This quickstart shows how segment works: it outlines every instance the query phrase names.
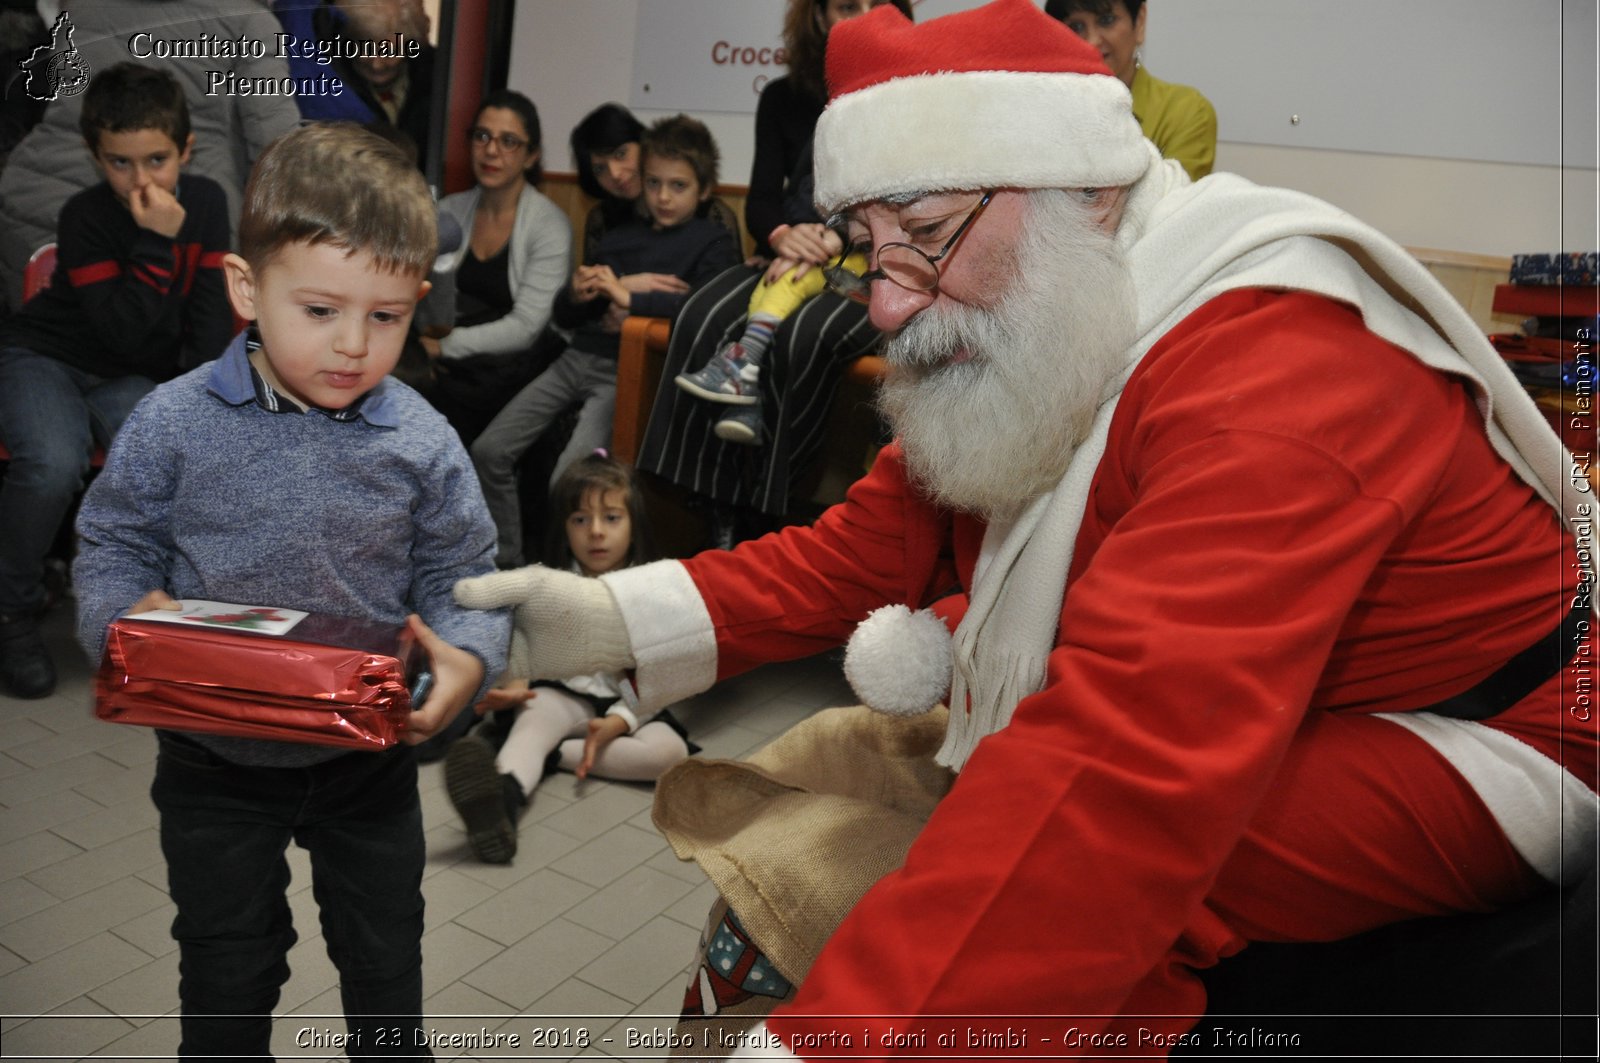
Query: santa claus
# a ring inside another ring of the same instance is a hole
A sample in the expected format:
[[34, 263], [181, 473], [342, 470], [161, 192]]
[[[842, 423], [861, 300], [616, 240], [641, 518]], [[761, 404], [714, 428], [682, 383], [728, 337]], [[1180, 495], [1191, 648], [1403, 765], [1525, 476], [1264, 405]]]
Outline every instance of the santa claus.
[[[1125, 90], [1093, 50], [1026, 0], [1002, 0], [915, 26], [889, 6], [839, 26], [828, 42], [829, 105], [816, 130], [816, 197], [874, 269], [833, 283], [868, 304], [890, 367], [880, 402], [898, 437], [843, 502], [814, 523], [724, 551], [592, 579], [536, 567], [464, 582], [456, 593], [469, 606], [518, 606], [514, 668], [542, 677], [631, 668], [649, 710], [758, 664], [838, 646], [876, 609], [901, 606], [852, 650], [851, 675], [864, 699], [907, 711], [944, 699], [951, 711], [904, 722], [832, 714], [749, 770], [687, 764], [658, 797], [658, 823], [711, 873], [736, 917], [728, 933], [765, 951], [787, 1000], [766, 1021], [778, 1055], [951, 1053], [928, 1024], [922, 1044], [904, 1037], [921, 1016], [1082, 1016], [983, 1023], [980, 1055], [1020, 1032], [1045, 1054], [1124, 1046], [1150, 1055], [1176, 1044], [1206, 1007], [1196, 972], [1254, 941], [1328, 941], [1415, 916], [1491, 910], [1588, 870], [1594, 835], [1561, 827], [1595, 820], [1596, 723], [1561, 700], [1565, 673], [1590, 659], [1590, 499], [1567, 486], [1571, 459], [1466, 315], [1404, 250], [1348, 215], [1311, 198], [1217, 173], [1195, 184], [1142, 138]], [[944, 646], [908, 612], [941, 600], [955, 639]]]

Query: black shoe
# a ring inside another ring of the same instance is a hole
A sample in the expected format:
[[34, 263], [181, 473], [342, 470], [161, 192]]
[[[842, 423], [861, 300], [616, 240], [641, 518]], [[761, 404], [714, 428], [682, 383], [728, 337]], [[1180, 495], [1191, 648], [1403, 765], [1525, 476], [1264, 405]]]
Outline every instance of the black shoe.
[[35, 621], [29, 616], [0, 616], [0, 688], [13, 697], [32, 699], [43, 698], [52, 693], [57, 685], [57, 673]]
[[503, 799], [508, 819], [514, 825], [518, 822], [529, 803], [529, 796], [525, 793], [519, 780], [511, 773], [502, 773], [500, 777], [502, 786]]
[[475, 855], [486, 863], [509, 864], [517, 851], [516, 816], [509, 806], [508, 793], [514, 790], [521, 803], [525, 803], [515, 777], [497, 772], [493, 748], [475, 735], [469, 735], [451, 744], [445, 758], [445, 775], [447, 795], [466, 826], [469, 843]]

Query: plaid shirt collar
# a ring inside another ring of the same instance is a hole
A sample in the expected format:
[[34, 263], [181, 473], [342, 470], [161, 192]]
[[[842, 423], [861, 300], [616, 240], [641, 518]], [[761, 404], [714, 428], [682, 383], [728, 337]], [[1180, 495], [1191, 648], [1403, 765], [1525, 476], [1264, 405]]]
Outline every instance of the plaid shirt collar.
[[[211, 391], [230, 405], [242, 405], [252, 401], [266, 411], [277, 413], [303, 413], [301, 407], [270, 386], [249, 360], [251, 354], [262, 346], [256, 327], [252, 324], [233, 341], [221, 357], [214, 362], [209, 385]], [[311, 408], [332, 420], [344, 422], [360, 419], [379, 427], [397, 427], [398, 413], [390, 391], [389, 381], [386, 377], [382, 382], [343, 409]]]

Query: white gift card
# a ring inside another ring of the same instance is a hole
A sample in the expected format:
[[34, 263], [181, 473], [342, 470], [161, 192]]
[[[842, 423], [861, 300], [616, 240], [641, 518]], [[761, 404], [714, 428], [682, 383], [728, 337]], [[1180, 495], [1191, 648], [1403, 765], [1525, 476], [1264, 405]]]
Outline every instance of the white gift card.
[[158, 609], [128, 614], [125, 619], [162, 622], [213, 628], [239, 630], [271, 635], [285, 635], [309, 614], [303, 611], [285, 608], [256, 606], [192, 599], [179, 599], [179, 610]]

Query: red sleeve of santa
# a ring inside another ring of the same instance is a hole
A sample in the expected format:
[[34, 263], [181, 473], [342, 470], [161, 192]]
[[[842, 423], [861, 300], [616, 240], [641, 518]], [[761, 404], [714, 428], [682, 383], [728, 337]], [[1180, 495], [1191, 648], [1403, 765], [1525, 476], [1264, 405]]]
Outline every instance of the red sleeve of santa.
[[845, 502], [828, 510], [812, 527], [791, 529], [742, 545], [732, 552], [710, 551], [684, 563], [704, 600], [717, 634], [717, 679], [743, 672], [760, 663], [809, 655], [842, 645], [866, 615], [884, 604], [899, 603], [918, 608], [956, 590], [959, 582], [953, 559], [951, 514], [931, 503], [910, 487], [898, 445], [882, 449], [870, 473], [850, 489]]

